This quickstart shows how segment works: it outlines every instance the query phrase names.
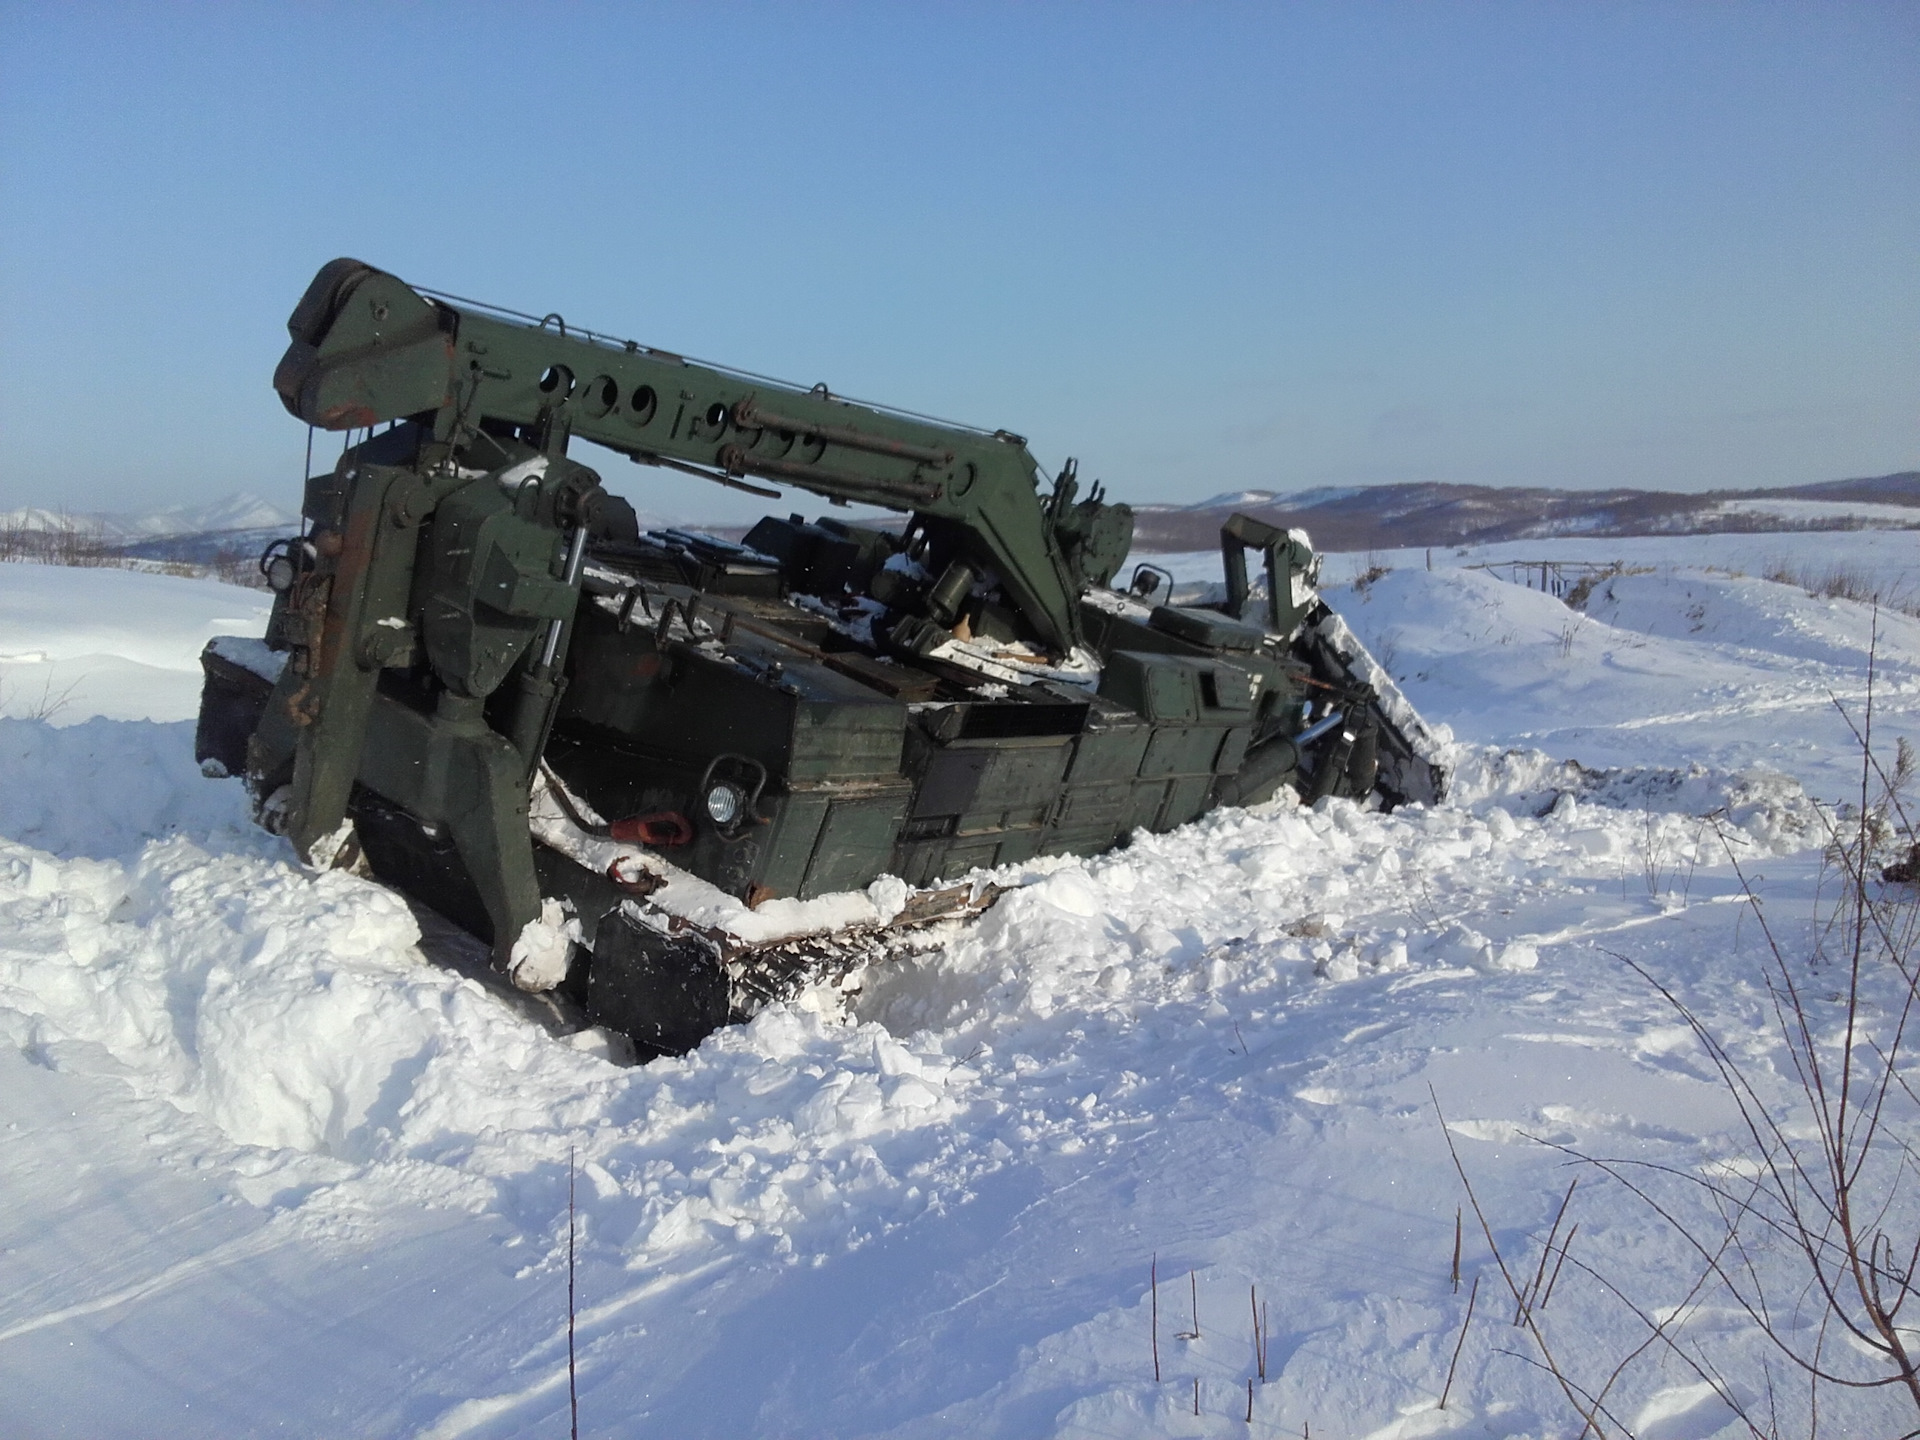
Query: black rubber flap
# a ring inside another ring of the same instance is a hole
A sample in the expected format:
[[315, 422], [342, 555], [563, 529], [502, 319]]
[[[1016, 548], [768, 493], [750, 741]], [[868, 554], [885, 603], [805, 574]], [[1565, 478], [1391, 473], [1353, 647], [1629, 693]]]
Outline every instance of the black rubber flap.
[[696, 940], [668, 937], [617, 914], [603, 920], [595, 940], [588, 982], [588, 1014], [592, 1023], [627, 1034], [642, 1054], [682, 1054], [698, 1046], [705, 1037], [729, 1022], [728, 983], [711, 953]]

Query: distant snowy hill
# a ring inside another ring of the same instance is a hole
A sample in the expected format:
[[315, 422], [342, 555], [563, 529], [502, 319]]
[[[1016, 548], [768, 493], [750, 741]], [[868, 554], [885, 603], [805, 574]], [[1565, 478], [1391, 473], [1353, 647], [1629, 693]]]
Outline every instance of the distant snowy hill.
[[[147, 512], [71, 512], [39, 506], [0, 512], [0, 535], [10, 531], [46, 536], [78, 534], [113, 555], [135, 560], [207, 565], [236, 555], [252, 557], [274, 539], [298, 531], [302, 523], [297, 506], [270, 502], [250, 493], [238, 493], [204, 504], [175, 506]], [[656, 514], [639, 513], [641, 528], [657, 528], [668, 523]], [[721, 532], [737, 539], [747, 527], [719, 527]]]
[[77, 527], [96, 529], [104, 540], [126, 542], [233, 531], [278, 530], [299, 525], [297, 511], [245, 492], [202, 504], [176, 506], [148, 512], [70, 512], [38, 507], [0, 512], [0, 526], [34, 530], [53, 530]]
[[1782, 489], [1683, 493], [1629, 489], [1583, 491], [1429, 483], [1352, 487], [1321, 487], [1291, 492], [1242, 489], [1186, 506], [1136, 505], [1136, 547], [1148, 551], [1185, 551], [1217, 543], [1220, 524], [1237, 510], [1278, 524], [1305, 527], [1323, 550], [1357, 550], [1472, 544], [1561, 535], [1618, 536], [1920, 527], [1920, 471], [1872, 478], [1826, 482]]

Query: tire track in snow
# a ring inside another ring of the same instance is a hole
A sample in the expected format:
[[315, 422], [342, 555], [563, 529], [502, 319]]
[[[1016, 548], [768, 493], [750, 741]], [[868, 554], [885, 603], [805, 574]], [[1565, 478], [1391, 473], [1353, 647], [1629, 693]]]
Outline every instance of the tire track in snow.
[[150, 1297], [192, 1279], [268, 1253], [291, 1242], [295, 1237], [266, 1234], [275, 1227], [271, 1221], [250, 1234], [218, 1245], [201, 1254], [176, 1263], [144, 1280], [103, 1295], [17, 1322], [0, 1331], [0, 1344], [73, 1319], [112, 1310]]

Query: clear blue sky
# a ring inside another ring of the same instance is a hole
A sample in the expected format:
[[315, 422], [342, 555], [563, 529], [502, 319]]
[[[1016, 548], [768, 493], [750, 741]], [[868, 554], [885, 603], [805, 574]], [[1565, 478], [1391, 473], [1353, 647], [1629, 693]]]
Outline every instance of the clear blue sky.
[[[434, 287], [569, 319], [710, 359], [1025, 434], [1050, 466], [1071, 453], [1126, 500], [1191, 500], [1224, 490], [1412, 480], [1676, 488], [1786, 484], [1920, 467], [1920, 4], [1346, 4], [56, 5], [0, 8], [0, 505], [141, 508], [249, 490], [292, 501], [305, 437], [268, 388], [287, 313], [319, 263], [347, 253]], [[739, 515], [739, 497], [607, 457], [606, 476], [644, 508], [690, 517]]]

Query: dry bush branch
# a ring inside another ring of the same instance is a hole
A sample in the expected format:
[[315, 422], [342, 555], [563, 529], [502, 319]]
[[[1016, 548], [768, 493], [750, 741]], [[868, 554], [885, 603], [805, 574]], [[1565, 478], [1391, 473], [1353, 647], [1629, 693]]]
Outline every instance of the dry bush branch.
[[[1861, 748], [1858, 800], [1832, 819], [1807, 953], [1795, 952], [1772, 922], [1724, 829], [1718, 836], [1757, 923], [1772, 1064], [1742, 1058], [1687, 1000], [1636, 960], [1616, 954], [1688, 1028], [1738, 1115], [1739, 1153], [1704, 1173], [1650, 1160], [1599, 1157], [1556, 1143], [1551, 1147], [1615, 1179], [1705, 1264], [1700, 1284], [1712, 1283], [1806, 1384], [1808, 1433], [1818, 1435], [1822, 1388], [1904, 1395], [1910, 1423], [1920, 1419], [1920, 1332], [1905, 1315], [1920, 1287], [1920, 1153], [1912, 1140], [1920, 1102], [1910, 1075], [1913, 1024], [1920, 1009], [1920, 965], [1915, 965], [1915, 906], [1881, 891], [1873, 860], [1893, 814], [1908, 822], [1902, 792], [1915, 771], [1911, 751], [1904, 743], [1890, 771], [1874, 753], [1875, 664], [1870, 656], [1865, 709], [1858, 722], [1835, 700]], [[1767, 1429], [1735, 1403], [1733, 1388], [1698, 1344], [1682, 1343], [1593, 1265], [1574, 1258], [1575, 1271], [1606, 1289], [1722, 1395], [1757, 1436], [1782, 1434], [1773, 1369], [1762, 1361]], [[1838, 983], [1831, 997], [1816, 993], [1813, 977], [1831, 972]], [[1810, 1305], [1819, 1317], [1810, 1342], [1796, 1328]], [[1786, 1105], [1766, 1081], [1776, 1067], [1789, 1088]], [[1713, 1220], [1688, 1211], [1688, 1194], [1704, 1202]], [[1743, 1168], [1750, 1178], [1741, 1188], [1727, 1182]]]
[[[1596, 1416], [1603, 1412], [1597, 1401], [1583, 1410], [1579, 1397], [1582, 1393], [1555, 1358], [1551, 1346], [1532, 1313], [1524, 1304], [1524, 1291], [1514, 1278], [1494, 1236], [1491, 1226], [1460, 1158], [1436, 1091], [1429, 1085], [1430, 1095], [1448, 1151], [1502, 1279], [1516, 1305], [1520, 1318], [1515, 1322], [1526, 1330], [1538, 1348], [1546, 1368], [1554, 1376], [1567, 1400], [1584, 1421], [1583, 1436], [1589, 1429], [1601, 1440], [1606, 1440], [1606, 1433], [1598, 1424]], [[1621, 1431], [1628, 1434], [1623, 1424]]]

